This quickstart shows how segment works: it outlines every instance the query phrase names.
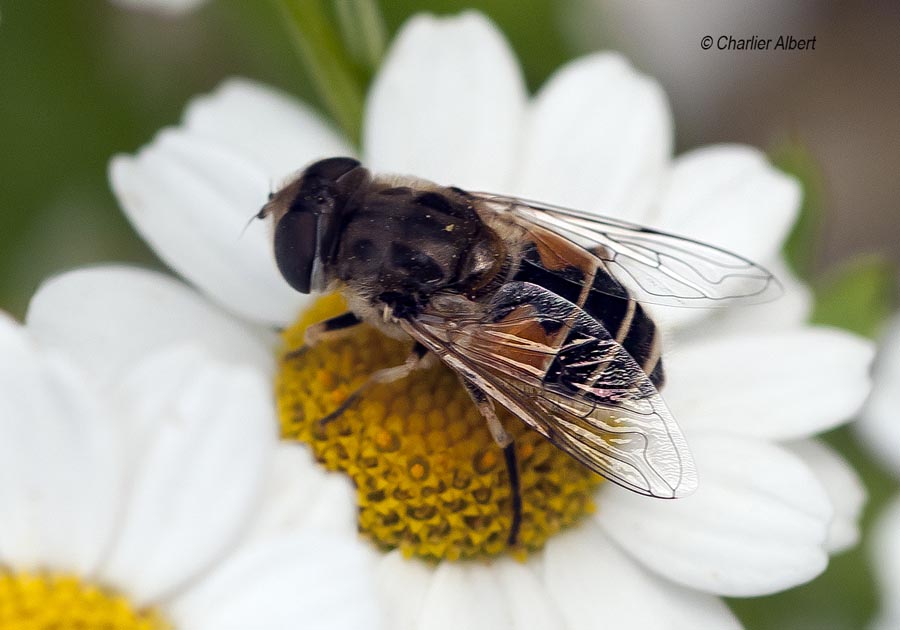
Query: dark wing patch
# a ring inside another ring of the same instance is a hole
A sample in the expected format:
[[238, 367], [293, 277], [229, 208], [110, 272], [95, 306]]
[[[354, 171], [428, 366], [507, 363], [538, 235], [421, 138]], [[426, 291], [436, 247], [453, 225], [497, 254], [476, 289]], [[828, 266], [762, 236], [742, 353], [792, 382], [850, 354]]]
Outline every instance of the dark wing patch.
[[551, 271], [560, 266], [559, 260], [578, 266], [580, 256], [554, 243], [554, 237], [560, 237], [591, 254], [598, 268], [591, 290], [624, 299], [630, 296], [642, 302], [675, 306], [726, 306], [735, 303], [755, 303], [768, 301], [782, 294], [781, 286], [770, 272], [746, 258], [701, 242], [611, 218], [572, 210], [543, 203], [484, 193], [472, 193], [485, 207], [499, 213], [508, 213], [532, 232], [537, 243], [554, 254], [544, 264]]
[[512, 282], [501, 287], [487, 306], [456, 296], [445, 296], [432, 302], [426, 311], [412, 320], [400, 322], [407, 332], [443, 359], [450, 367], [473, 382], [562, 449], [599, 474], [637, 493], [672, 499], [689, 494], [696, 488], [696, 470], [683, 436], [652, 382], [626, 350], [596, 321], [572, 303], [539, 286], [530, 283]]

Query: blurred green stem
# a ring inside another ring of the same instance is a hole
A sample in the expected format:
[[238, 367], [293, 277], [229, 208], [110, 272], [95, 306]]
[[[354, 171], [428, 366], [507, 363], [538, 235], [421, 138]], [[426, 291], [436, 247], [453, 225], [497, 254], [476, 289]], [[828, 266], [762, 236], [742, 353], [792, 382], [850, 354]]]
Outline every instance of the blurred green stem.
[[829, 273], [824, 282], [820, 282], [816, 289], [816, 304], [811, 319], [813, 323], [840, 327], [871, 338], [877, 337], [883, 324], [894, 310], [896, 269], [894, 265], [877, 255], [864, 255], [844, 263]]
[[363, 80], [358, 74], [350, 56], [342, 44], [340, 36], [329, 19], [321, 0], [277, 0], [290, 26], [301, 59], [323, 104], [345, 133], [355, 144], [359, 145], [364, 94]]
[[377, 0], [333, 0], [345, 45], [358, 63], [363, 64], [371, 73], [377, 68], [384, 53], [386, 40], [385, 27]]
[[821, 235], [823, 212], [823, 186], [820, 167], [808, 149], [799, 141], [791, 140], [776, 149], [771, 156], [774, 164], [781, 170], [795, 178], [801, 186], [803, 194], [798, 217], [790, 233], [784, 248], [786, 259], [794, 271], [803, 279], [808, 281], [812, 278], [815, 267], [817, 250]]

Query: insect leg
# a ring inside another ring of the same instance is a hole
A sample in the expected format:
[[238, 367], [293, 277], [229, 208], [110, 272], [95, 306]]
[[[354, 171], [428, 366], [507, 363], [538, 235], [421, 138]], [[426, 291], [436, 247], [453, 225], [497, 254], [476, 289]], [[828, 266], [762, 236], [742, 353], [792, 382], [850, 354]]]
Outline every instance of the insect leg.
[[324, 340], [338, 338], [354, 327], [363, 322], [353, 313], [349, 311], [339, 315], [325, 320], [312, 325], [307, 328], [304, 334], [304, 345], [296, 350], [292, 351], [285, 356], [289, 359], [297, 358], [305, 354], [308, 350]]
[[410, 373], [419, 368], [426, 367], [429, 363], [426, 356], [428, 352], [427, 348], [416, 341], [411, 352], [402, 365], [378, 370], [369, 375], [368, 379], [347, 397], [336, 410], [318, 420], [318, 424], [320, 428], [336, 419], [351, 407], [356, 404], [367, 390], [376, 385], [391, 383], [407, 377]]
[[462, 377], [462, 382], [473, 401], [486, 421], [495, 443], [502, 448], [510, 482], [512, 510], [512, 520], [507, 542], [509, 546], [514, 546], [517, 542], [522, 519], [522, 500], [519, 473], [514, 439], [505, 429], [497, 416], [491, 399], [476, 385], [467, 379]]

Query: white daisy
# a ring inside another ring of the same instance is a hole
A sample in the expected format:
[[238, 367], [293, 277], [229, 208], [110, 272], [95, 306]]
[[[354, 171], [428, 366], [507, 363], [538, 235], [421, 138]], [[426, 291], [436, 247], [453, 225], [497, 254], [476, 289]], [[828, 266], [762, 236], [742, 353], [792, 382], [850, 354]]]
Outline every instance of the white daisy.
[[[62, 348], [0, 315], [0, 628], [221, 629], [321, 627], [355, 629], [378, 626], [366, 554], [348, 540], [355, 528], [353, 512], [346, 508], [351, 490], [344, 480], [320, 472], [303, 449], [277, 443], [273, 436], [271, 399], [266, 381], [254, 368], [226, 366], [187, 346], [128, 355], [111, 332], [78, 362], [71, 346]], [[89, 364], [118, 353], [122, 359], [101, 383]], [[58, 309], [55, 319], [66, 322], [73, 313]], [[134, 318], [128, 336], [139, 335]], [[315, 512], [330, 514], [328, 522]]]
[[[698, 310], [659, 311], [658, 318], [671, 329], [665, 398], [687, 436], [702, 481], [696, 495], [676, 501], [645, 499], [607, 483], [585, 495], [593, 481], [569, 473], [568, 458], [547, 453], [540, 441], [530, 445], [550, 471], [522, 470], [533, 478], [535, 504], [525, 508], [535, 531], [525, 563], [501, 556], [475, 561], [422, 563], [396, 550], [382, 554], [378, 575], [394, 628], [589, 628], [599, 624], [646, 628], [727, 628], [739, 625], [717, 595], [749, 596], [775, 592], [811, 579], [826, 567], [828, 552], [853, 544], [863, 492], [852, 470], [813, 436], [850, 418], [867, 394], [871, 344], [844, 332], [805, 325], [809, 304], [807, 293], [778, 262], [778, 252], [797, 211], [798, 185], [772, 168], [757, 150], [739, 146], [707, 147], [672, 160], [672, 127], [666, 100], [658, 86], [614, 54], [593, 55], [565, 65], [529, 100], [516, 61], [499, 32], [478, 13], [448, 18], [415, 17], [400, 31], [372, 88], [366, 105], [362, 159], [374, 171], [408, 173], [463, 187], [511, 193], [642, 222], [722, 246], [773, 267], [788, 285], [787, 295], [777, 303], [711, 315]], [[262, 333], [271, 326], [289, 326], [288, 345], [308, 298], [291, 291], [275, 270], [265, 226], [254, 222], [242, 237], [237, 236], [273, 186], [313, 159], [355, 152], [307, 106], [249, 81], [231, 80], [214, 94], [191, 103], [182, 126], [166, 130], [135, 156], [118, 156], [111, 165], [111, 183], [130, 220], [161, 257], [211, 301]], [[347, 469], [356, 481], [362, 531], [384, 546], [434, 558], [476, 554], [496, 546], [497, 501], [477, 499], [509, 490], [487, 484], [494, 461], [479, 450], [491, 442], [466, 442], [480, 430], [464, 424], [456, 393], [436, 372], [395, 388], [354, 416], [358, 428], [312, 444], [327, 466]], [[337, 397], [363, 361], [398, 350], [370, 335], [365, 353], [345, 347], [299, 380], [289, 362], [282, 362], [277, 376], [283, 427], [325, 405], [329, 387], [337, 383]], [[118, 293], [107, 291], [107, 271], [96, 269], [44, 294], [50, 304], [55, 291], [108, 296], [82, 306], [85, 312], [112, 310], [139, 314], [149, 302], [140, 289], [118, 281]], [[419, 483], [445, 470], [447, 457], [459, 451], [474, 457], [460, 473], [463, 493], [452, 496], [455, 482]], [[175, 328], [181, 306], [168, 299], [155, 324], [165, 331]], [[396, 438], [418, 450], [393, 456]], [[435, 512], [434, 496], [460, 511]], [[68, 330], [67, 337], [98, 333]], [[318, 399], [297, 394], [316, 390]]]
[[[876, 366], [874, 387], [864, 413], [856, 426], [859, 435], [886, 467], [900, 479], [900, 401], [900, 316], [895, 316], [883, 338], [880, 355]], [[872, 538], [871, 550], [874, 564], [878, 573], [882, 607], [878, 619], [872, 627], [877, 630], [889, 630], [900, 627], [900, 496], [897, 496], [879, 517]]]

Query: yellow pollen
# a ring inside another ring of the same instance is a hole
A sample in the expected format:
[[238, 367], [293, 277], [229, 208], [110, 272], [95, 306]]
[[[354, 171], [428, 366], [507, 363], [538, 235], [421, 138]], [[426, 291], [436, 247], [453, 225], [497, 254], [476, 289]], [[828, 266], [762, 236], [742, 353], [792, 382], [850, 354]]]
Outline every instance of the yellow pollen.
[[68, 575], [37, 573], [16, 573], [0, 570], [0, 629], [19, 630], [168, 630], [172, 628], [155, 609], [137, 609], [124, 597], [99, 587], [83, 582], [79, 578]]
[[506, 429], [514, 436], [520, 473], [523, 516], [517, 547], [510, 550], [507, 541], [512, 519], [511, 494], [503, 451], [494, 443], [485, 422], [454, 374], [441, 364], [394, 383], [371, 387], [357, 404], [323, 427], [317, 421], [335, 410], [374, 370], [403, 364], [411, 343], [394, 340], [366, 325], [342, 337], [321, 342], [306, 353], [298, 353], [307, 326], [345, 311], [343, 299], [335, 295], [322, 298], [294, 325], [284, 332], [276, 389], [282, 436], [309, 444], [318, 460], [328, 469], [347, 473], [356, 484], [360, 531], [382, 549], [401, 549], [404, 554], [434, 560], [479, 558], [511, 551], [518, 557], [541, 548], [551, 536], [593, 511], [592, 494], [602, 478], [585, 468], [498, 405], [497, 410]]

